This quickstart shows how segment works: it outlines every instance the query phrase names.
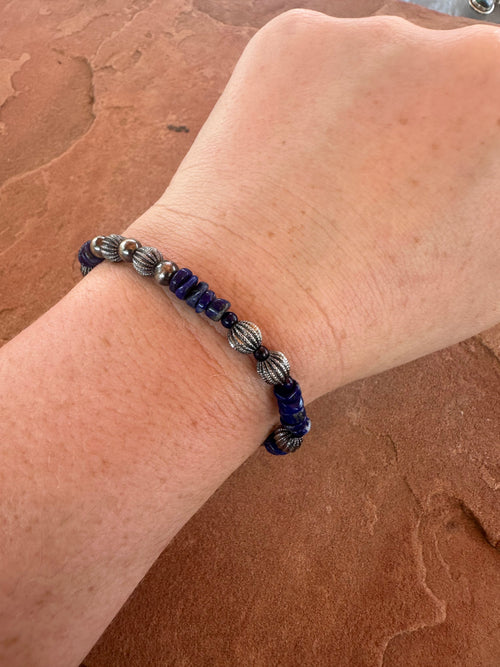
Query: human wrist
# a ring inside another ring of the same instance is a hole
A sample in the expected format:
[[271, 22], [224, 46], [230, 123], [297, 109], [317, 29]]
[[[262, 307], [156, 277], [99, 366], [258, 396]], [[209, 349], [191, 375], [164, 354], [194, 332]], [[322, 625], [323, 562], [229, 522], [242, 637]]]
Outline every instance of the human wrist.
[[[207, 281], [218, 296], [231, 302], [230, 310], [235, 311], [239, 318], [255, 322], [262, 331], [264, 345], [273, 350], [279, 350], [287, 356], [291, 366], [291, 375], [300, 382], [307, 403], [324, 393], [316, 381], [310, 361], [311, 353], [309, 322], [306, 313], [303, 321], [299, 320], [293, 306], [295, 279], [279, 273], [279, 267], [275, 267], [260, 238], [251, 235], [252, 223], [233, 225], [234, 218], [244, 213], [236, 211], [235, 204], [214, 200], [204, 207], [195, 202], [188, 203], [181, 198], [164, 197], [121, 233], [121, 235], [137, 239], [144, 246], [149, 245], [158, 248], [165, 258], [175, 262], [179, 267], [187, 266], [202, 280]], [[240, 356], [227, 345], [226, 336], [219, 336], [220, 344], [225, 347], [231, 364], [234, 360], [241, 365]], [[257, 220], [265, 213], [256, 206], [253, 214]], [[254, 371], [249, 361], [243, 363], [247, 373]], [[256, 381], [265, 392], [266, 385], [255, 375]], [[179, 303], [179, 312], [191, 311]], [[206, 321], [198, 316], [194, 320]]]
[[[221, 433], [220, 446], [225, 448], [224, 439], [232, 429], [233, 436], [231, 446], [236, 453], [240, 447], [243, 458], [237, 453], [238, 462], [257, 449], [279, 419], [272, 390], [256, 375], [253, 355], [240, 355], [227, 344], [226, 331], [221, 325], [198, 313], [171, 294], [167, 287], [160, 287], [152, 277], [142, 276], [125, 263], [103, 262], [81, 282], [88, 287], [87, 296], [90, 300], [97, 291], [102, 296], [101, 309], [105, 303], [111, 310], [110, 322], [119, 323], [121, 345], [127, 357], [136, 357], [138, 365], [145, 367], [143, 372], [160, 380], [157, 393], [137, 393], [136, 400], [143, 404], [145, 414], [154, 412], [158, 420], [167, 423], [170, 414], [186, 417], [186, 433], [189, 438], [189, 422], [207, 424], [211, 432], [217, 423], [226, 433]], [[123, 236], [137, 239], [143, 246], [151, 245], [157, 248], [167, 257], [166, 247], [175, 246], [175, 255], [181, 266], [190, 265], [197, 273], [196, 250], [185, 263], [177, 258], [190, 256], [179, 233], [166, 239], [166, 227], [147, 226], [143, 218], [124, 230], [115, 230]], [[216, 290], [218, 296], [225, 296], [221, 281], [217, 286], [207, 274], [207, 269], [200, 279], [210, 280], [210, 287]], [[113, 230], [98, 230], [111, 234]], [[170, 397], [175, 394], [174, 406]]]

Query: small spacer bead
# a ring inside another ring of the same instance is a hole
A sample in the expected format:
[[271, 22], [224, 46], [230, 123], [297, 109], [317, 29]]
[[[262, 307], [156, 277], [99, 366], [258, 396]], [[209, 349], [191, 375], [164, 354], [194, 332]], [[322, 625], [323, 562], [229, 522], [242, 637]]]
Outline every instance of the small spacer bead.
[[156, 264], [154, 271], [154, 279], [159, 285], [168, 286], [172, 278], [179, 269], [179, 267], [173, 262], [169, 260], [164, 260]]
[[235, 313], [231, 311], [227, 311], [223, 316], [221, 319], [221, 323], [225, 328], [230, 329], [237, 321], [238, 323], [238, 318], [236, 314]]
[[143, 245], [140, 242], [131, 238], [127, 238], [120, 242], [118, 249], [118, 253], [122, 260], [126, 262], [132, 262], [134, 253]]
[[268, 348], [263, 345], [260, 346], [260, 347], [255, 350], [253, 354], [256, 360], [259, 361], [263, 361], [269, 357], [269, 352]]
[[90, 242], [90, 252], [95, 256], [99, 258], [103, 258], [101, 247], [102, 241], [104, 240], [105, 236], [100, 235], [93, 238]]

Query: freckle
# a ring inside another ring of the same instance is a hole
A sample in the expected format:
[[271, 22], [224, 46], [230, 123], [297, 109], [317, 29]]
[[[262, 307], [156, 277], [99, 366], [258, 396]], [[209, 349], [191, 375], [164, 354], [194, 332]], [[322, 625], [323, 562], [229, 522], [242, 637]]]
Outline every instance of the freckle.
[[95, 587], [91, 585], [91, 586], [88, 587], [88, 592], [91, 593], [95, 590]]
[[14, 636], [12, 637], [8, 637], [4, 639], [1, 640], [0, 643], [4, 648], [8, 648], [20, 640], [18, 636]]
[[417, 186], [419, 185], [419, 180], [412, 177], [409, 180], [412, 185]]
[[286, 140], [282, 140], [281, 144], [282, 142], [282, 145], [284, 145], [286, 144]]
[[419, 244], [421, 239], [417, 236], [415, 236], [413, 237], [413, 241], [415, 244]]
[[498, 118], [497, 121], [497, 125], [499, 125], [500, 127], [500, 118]]
[[106, 346], [111, 347], [111, 344], [109, 340], [105, 337], [104, 338], [103, 336], [102, 341]]
[[301, 214], [304, 215], [305, 215], [305, 211], [303, 210], [301, 210]]
[[433, 142], [431, 145], [432, 149], [434, 150], [438, 150], [439, 148], [439, 144], [437, 142]]
[[405, 125], [408, 123], [408, 119], [404, 117], [401, 117], [399, 120], [400, 124]]
[[268, 233], [268, 237], [272, 238], [273, 236], [274, 238], [275, 234], [272, 230], [269, 230]]

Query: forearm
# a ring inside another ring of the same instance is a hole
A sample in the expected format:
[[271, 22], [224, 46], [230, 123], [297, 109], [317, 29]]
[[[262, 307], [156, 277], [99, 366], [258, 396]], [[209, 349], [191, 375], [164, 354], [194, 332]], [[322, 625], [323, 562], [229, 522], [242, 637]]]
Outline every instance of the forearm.
[[[251, 360], [229, 348], [221, 326], [216, 326], [159, 288], [153, 280], [138, 276], [131, 266], [102, 263], [50, 310], [5, 346], [0, 353], [2, 464], [0, 471], [2, 560], [0, 571], [0, 664], [70, 666], [83, 658], [167, 543], [228, 476], [258, 447], [277, 420], [272, 392], [252, 370]], [[202, 277], [218, 286], [217, 292], [231, 300], [231, 283], [215, 265], [211, 274]]]

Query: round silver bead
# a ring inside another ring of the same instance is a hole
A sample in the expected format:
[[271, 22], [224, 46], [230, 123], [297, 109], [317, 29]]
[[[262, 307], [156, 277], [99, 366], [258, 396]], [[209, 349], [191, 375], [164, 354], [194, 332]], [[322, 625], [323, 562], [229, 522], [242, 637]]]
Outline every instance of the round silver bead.
[[99, 258], [103, 258], [101, 246], [103, 241], [105, 238], [105, 236], [96, 236], [91, 240], [90, 245], [90, 250], [94, 256], [98, 257]]
[[232, 348], [242, 353], [247, 354], [253, 353], [262, 343], [262, 335], [258, 326], [250, 321], [237, 321], [228, 332], [228, 342]]
[[105, 236], [102, 241], [100, 247], [103, 258], [113, 262], [119, 262], [123, 260], [118, 253], [118, 249], [120, 242], [125, 239], [122, 235], [112, 234], [111, 235]]
[[259, 375], [266, 383], [274, 385], [283, 383], [290, 372], [290, 365], [287, 359], [283, 353], [276, 351], [272, 351], [264, 361], [257, 361], [257, 372]]
[[273, 432], [274, 438], [277, 448], [288, 453], [293, 452], [301, 446], [303, 439], [294, 435], [284, 427], [280, 426]]
[[91, 270], [91, 268], [84, 265], [80, 265], [80, 270], [83, 276], [86, 276]]
[[169, 260], [164, 260], [156, 264], [154, 271], [154, 279], [158, 284], [163, 285], [168, 285], [170, 281], [173, 276], [180, 268], [173, 262]]
[[142, 246], [134, 253], [132, 262], [134, 267], [138, 273], [144, 276], [151, 276], [154, 274], [156, 265], [164, 260], [160, 251], [154, 247]]
[[142, 244], [138, 241], [134, 239], [130, 238], [126, 238], [118, 245], [118, 253], [121, 259], [126, 262], [132, 262], [134, 253], [140, 248]]
[[469, 5], [472, 9], [481, 14], [489, 14], [493, 12], [495, 8], [495, 0], [469, 0]]

